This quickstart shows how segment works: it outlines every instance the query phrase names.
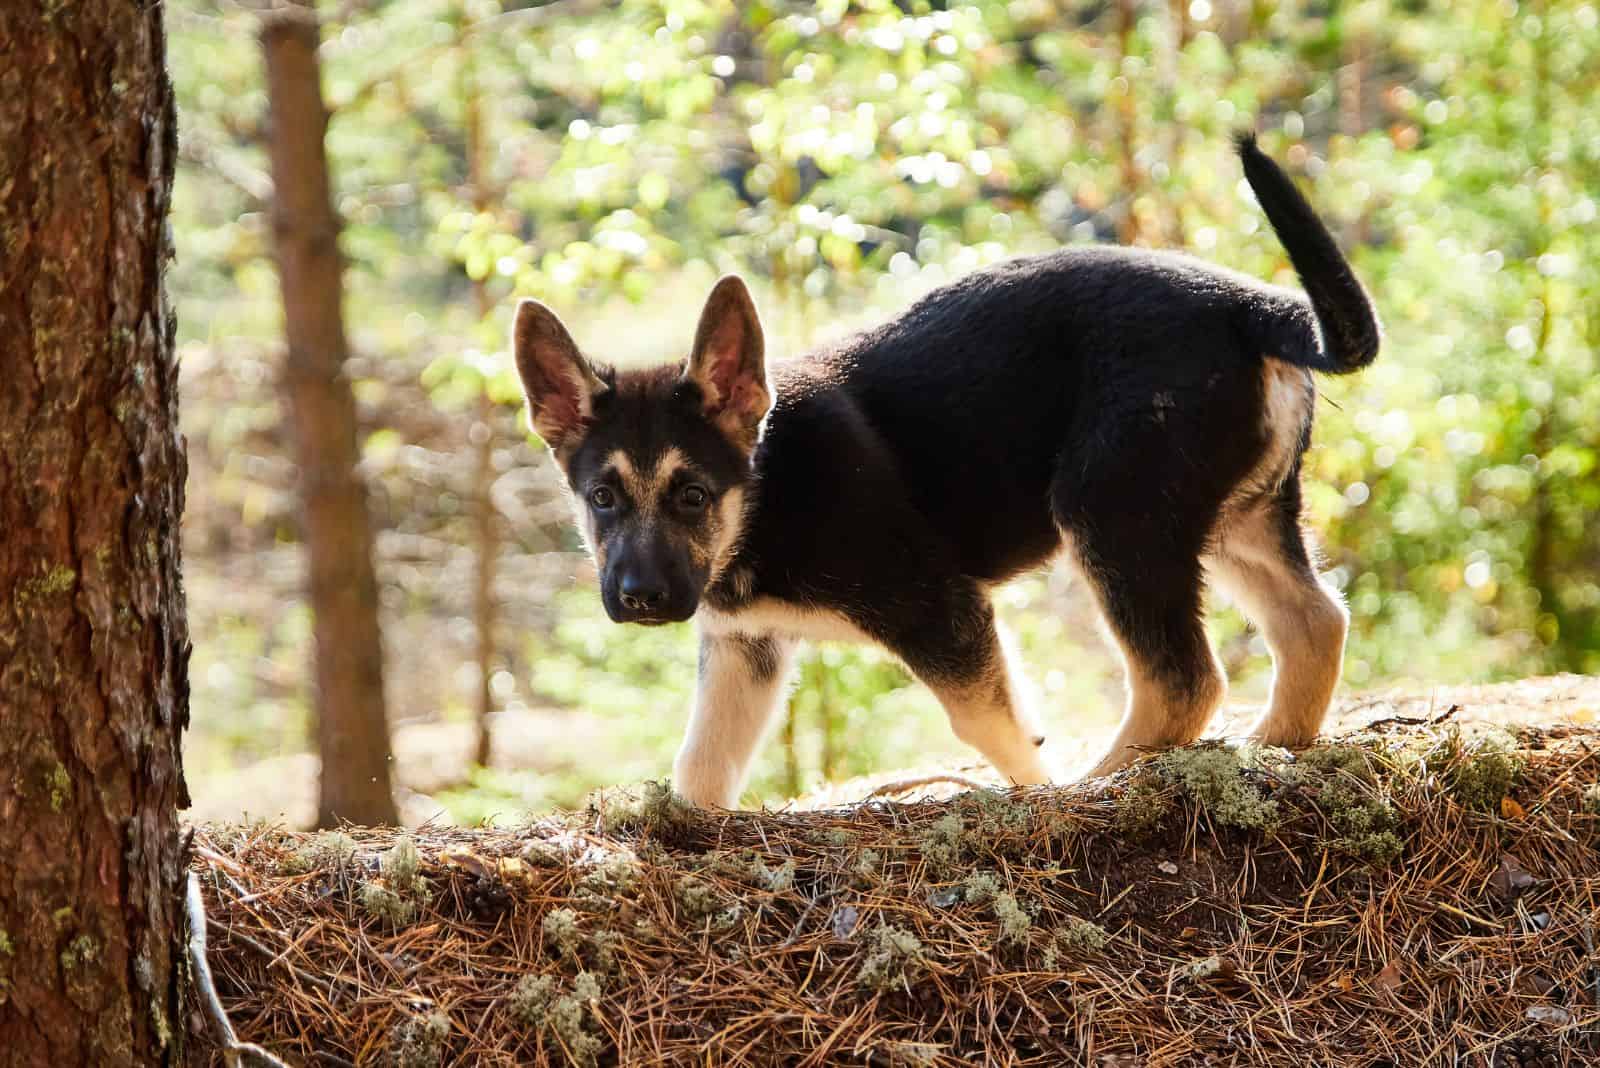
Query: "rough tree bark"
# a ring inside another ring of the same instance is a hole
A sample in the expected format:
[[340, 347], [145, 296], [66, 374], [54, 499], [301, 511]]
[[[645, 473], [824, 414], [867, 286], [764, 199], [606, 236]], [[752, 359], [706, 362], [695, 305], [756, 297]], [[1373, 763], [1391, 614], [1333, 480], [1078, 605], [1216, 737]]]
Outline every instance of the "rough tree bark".
[[366, 488], [357, 471], [358, 452], [354, 397], [344, 373], [348, 353], [342, 307], [342, 261], [338, 246], [339, 221], [333, 209], [324, 139], [327, 122], [316, 49], [319, 35], [313, 10], [289, 6], [263, 18], [262, 33], [271, 115], [269, 147], [274, 188], [273, 224], [284, 311], [287, 348], [282, 379], [298, 463], [302, 529], [307, 551], [315, 643], [315, 715], [321, 767], [318, 822], [325, 827], [343, 819], [364, 825], [398, 822], [392, 795], [372, 531]]
[[0, 4], [0, 858], [0, 1060], [9, 1065], [143, 1065], [176, 1062], [183, 1028], [179, 985], [184, 855], [176, 809], [187, 805], [179, 738], [188, 721], [188, 639], [178, 553], [186, 458], [178, 424], [172, 318], [162, 278], [171, 249], [165, 230], [177, 142], [160, 4], [80, 0], [69, 4]]

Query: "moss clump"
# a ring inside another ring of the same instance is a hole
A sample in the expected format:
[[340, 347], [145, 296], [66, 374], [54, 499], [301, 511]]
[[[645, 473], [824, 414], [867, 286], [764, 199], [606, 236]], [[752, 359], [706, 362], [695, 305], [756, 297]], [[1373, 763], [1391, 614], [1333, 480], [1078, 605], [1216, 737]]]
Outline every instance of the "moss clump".
[[1171, 797], [1154, 776], [1142, 775], [1136, 779], [1115, 799], [1112, 823], [1113, 830], [1125, 837], [1137, 839], [1147, 838], [1159, 829], [1172, 807]]
[[711, 885], [693, 877], [685, 876], [679, 878], [675, 884], [675, 894], [680, 905], [690, 918], [701, 919], [712, 915], [723, 909], [723, 901]]
[[408, 1016], [393, 1028], [390, 1043], [393, 1062], [397, 1068], [436, 1068], [443, 1063], [445, 1047], [451, 1028], [450, 1021], [445, 1014], [436, 1012], [423, 1016]]
[[404, 895], [419, 896], [427, 890], [426, 880], [421, 876], [421, 858], [414, 840], [407, 834], [397, 839], [393, 846], [380, 856], [380, 871], [391, 888]]
[[551, 1006], [557, 996], [558, 986], [554, 977], [527, 975], [522, 977], [505, 1001], [506, 1011], [519, 1026], [530, 1028], [540, 1028], [547, 1022]]
[[720, 851], [709, 857], [712, 870], [737, 878], [746, 883], [773, 892], [783, 892], [792, 888], [797, 870], [796, 862], [791, 858], [786, 860], [776, 868], [769, 867], [758, 853], [751, 848], [735, 852]]
[[1583, 811], [1590, 814], [1600, 815], [1600, 782], [1590, 786], [1584, 791], [1581, 802]]
[[315, 835], [282, 860], [279, 871], [286, 875], [298, 875], [321, 870], [340, 872], [349, 867], [357, 852], [357, 844], [354, 838], [340, 831], [325, 831]]
[[673, 792], [670, 782], [651, 781], [634, 788], [605, 793], [592, 809], [598, 815], [602, 830], [609, 835], [623, 830], [641, 830], [655, 834], [681, 830], [692, 825], [697, 811], [685, 800]]
[[1460, 804], [1476, 811], [1497, 812], [1503, 799], [1521, 775], [1523, 763], [1513, 750], [1513, 741], [1505, 736], [1487, 735], [1466, 742], [1456, 730], [1445, 742], [1449, 763], [1448, 782], [1450, 790]]
[[582, 939], [582, 933], [578, 925], [576, 913], [572, 909], [558, 908], [547, 913], [542, 922], [542, 931], [545, 942], [560, 955], [566, 957], [575, 957]]
[[414, 921], [429, 889], [427, 880], [421, 875], [421, 858], [414, 841], [408, 836], [401, 836], [390, 849], [379, 855], [379, 867], [381, 878], [362, 882], [358, 891], [359, 903], [368, 914], [391, 928], [403, 927]]
[[1100, 925], [1080, 917], [1072, 917], [1069, 922], [1051, 932], [1043, 952], [1043, 965], [1046, 970], [1055, 970], [1062, 952], [1077, 957], [1089, 957], [1099, 954], [1109, 941], [1109, 935]]
[[1032, 822], [1033, 810], [1027, 804], [1017, 801], [997, 790], [985, 789], [974, 791], [967, 795], [977, 812], [980, 831], [986, 835], [1001, 833], [1021, 834], [1027, 832]]
[[882, 856], [877, 850], [867, 849], [858, 854], [850, 870], [859, 884], [870, 885], [878, 881], [882, 874]]
[[921, 853], [931, 869], [936, 872], [942, 872], [955, 866], [960, 861], [965, 833], [965, 824], [959, 813], [951, 811], [923, 829], [918, 836], [918, 843]]
[[607, 859], [586, 873], [578, 883], [580, 895], [591, 895], [609, 899], [615, 895], [631, 893], [636, 889], [642, 873], [642, 866], [630, 857], [616, 856]]
[[73, 971], [97, 959], [99, 951], [99, 945], [90, 935], [82, 934], [73, 939], [60, 953], [60, 963], [63, 971]]
[[1390, 864], [1403, 853], [1404, 843], [1400, 834], [1401, 818], [1388, 801], [1368, 750], [1352, 745], [1322, 745], [1303, 752], [1295, 763], [1281, 769], [1285, 780], [1307, 791], [1316, 800], [1317, 806], [1337, 833], [1324, 841], [1324, 847], [1380, 865]]
[[969, 875], [962, 885], [966, 902], [976, 904], [984, 904], [994, 900], [1002, 891], [1000, 882], [992, 872], [980, 871]]
[[857, 978], [860, 985], [875, 992], [886, 992], [906, 988], [923, 974], [927, 966], [925, 951], [920, 941], [911, 933], [895, 926], [881, 925], [873, 932], [870, 949], [860, 965]]
[[602, 1044], [600, 1038], [589, 1029], [589, 1022], [601, 993], [600, 982], [588, 972], [580, 972], [575, 978], [570, 992], [563, 993], [554, 978], [549, 976], [524, 976], [505, 1000], [506, 1010], [517, 1024], [540, 1033], [553, 1032], [573, 1063], [593, 1066]]
[[1178, 785], [1204, 808], [1217, 825], [1250, 830], [1271, 830], [1278, 824], [1279, 807], [1276, 801], [1266, 798], [1249, 775], [1256, 768], [1254, 752], [1216, 745], [1170, 750], [1160, 755], [1154, 763], [1156, 772], [1165, 780]]
[[50, 803], [53, 812], [60, 813], [72, 795], [72, 780], [65, 767], [57, 761], [51, 769], [47, 776], [47, 784], [50, 794]]
[[1022, 907], [1015, 896], [1008, 892], [1001, 892], [995, 896], [992, 907], [1000, 929], [1000, 942], [1004, 944], [1019, 945], [1027, 941], [1032, 925], [1032, 919]]
[[595, 967], [601, 974], [609, 974], [617, 971], [618, 961], [618, 950], [623, 942], [622, 934], [612, 930], [602, 929], [591, 934], [586, 941]]
[[391, 928], [405, 927], [415, 920], [417, 913], [417, 904], [378, 881], [366, 881], [361, 884], [358, 893], [359, 904], [370, 916]]

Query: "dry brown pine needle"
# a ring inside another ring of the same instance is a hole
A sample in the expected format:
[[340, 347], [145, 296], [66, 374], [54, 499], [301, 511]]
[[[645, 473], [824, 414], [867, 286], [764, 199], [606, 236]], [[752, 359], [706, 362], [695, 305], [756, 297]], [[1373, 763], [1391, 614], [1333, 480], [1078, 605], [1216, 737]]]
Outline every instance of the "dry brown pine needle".
[[1568, 728], [1488, 744], [1434, 724], [1331, 742], [1298, 758], [1204, 746], [1149, 762], [1106, 783], [807, 812], [696, 814], [659, 787], [606, 795], [591, 810], [518, 829], [370, 831], [308, 836], [268, 826], [201, 828], [195, 866], [204, 886], [216, 983], [238, 1034], [300, 1065], [718, 1064], [723, 1065], [1571, 1065], [1600, 1063], [1600, 961], [1593, 952], [1600, 874], [1599, 734]]

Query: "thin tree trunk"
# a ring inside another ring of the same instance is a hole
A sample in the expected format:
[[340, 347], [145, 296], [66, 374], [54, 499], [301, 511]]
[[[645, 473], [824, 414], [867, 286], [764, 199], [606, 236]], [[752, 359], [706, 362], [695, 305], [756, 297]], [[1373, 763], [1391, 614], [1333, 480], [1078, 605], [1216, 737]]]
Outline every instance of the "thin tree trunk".
[[315, 713], [321, 768], [318, 822], [325, 827], [343, 819], [367, 825], [398, 822], [391, 791], [377, 584], [373, 566], [373, 540], [366, 488], [359, 475], [354, 397], [344, 371], [348, 352], [342, 312], [342, 262], [338, 246], [339, 221], [332, 207], [324, 138], [327, 116], [321, 93], [317, 25], [311, 9], [289, 7], [266, 16], [262, 29], [271, 116], [269, 145], [275, 194], [273, 222], [284, 309], [287, 349], [282, 381], [296, 449], [315, 641]]
[[185, 1024], [179, 990], [185, 857], [176, 811], [188, 803], [179, 740], [188, 720], [188, 639], [178, 537], [186, 467], [178, 420], [174, 328], [162, 277], [172, 249], [165, 230], [178, 140], [160, 5], [81, 0], [68, 4], [0, 4], [0, 523], [0, 858], [0, 1060], [9, 1065], [148, 1065], [178, 1062]]
[[[1135, 147], [1136, 131], [1136, 104], [1133, 79], [1124, 78], [1124, 87], [1116, 101], [1117, 129], [1120, 181], [1125, 208], [1118, 225], [1118, 242], [1124, 245], [1134, 245], [1140, 236], [1140, 225], [1136, 205], [1141, 182]], [[1131, 52], [1136, 24], [1135, 0], [1117, 0], [1118, 74], [1127, 68], [1125, 61]]]
[[[476, 764], [487, 767], [492, 758], [492, 717], [496, 709], [491, 684], [495, 666], [497, 610], [494, 586], [499, 545], [497, 519], [493, 500], [494, 406], [486, 387], [480, 395], [478, 418], [469, 431], [475, 454], [473, 493], [476, 547], [474, 595], [474, 613], [478, 670]], [[475, 211], [481, 213], [489, 208], [489, 196], [483, 164], [484, 142], [481, 91], [470, 51], [464, 57], [463, 72], [469, 181]], [[474, 279], [473, 290], [480, 321], [487, 318], [492, 310], [492, 300], [485, 279]], [[466, 39], [472, 25], [469, 13], [463, 25], [463, 48], [471, 48]]]

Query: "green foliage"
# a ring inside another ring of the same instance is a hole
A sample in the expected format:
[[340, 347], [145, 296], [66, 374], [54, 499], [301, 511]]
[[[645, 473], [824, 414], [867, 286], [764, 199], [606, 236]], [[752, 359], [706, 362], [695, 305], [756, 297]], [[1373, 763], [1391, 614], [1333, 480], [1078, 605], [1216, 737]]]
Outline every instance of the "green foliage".
[[[1294, 283], [1282, 251], [1239, 186], [1226, 134], [1254, 125], [1268, 150], [1302, 173], [1385, 316], [1387, 350], [1362, 376], [1323, 381], [1317, 440], [1305, 459], [1307, 512], [1353, 618], [1344, 681], [1358, 687], [1398, 680], [1468, 681], [1600, 665], [1600, 201], [1600, 20], [1592, 3], [1255, 4], [1247, 24], [1230, 23], [1221, 5], [1139, 5], [1129, 34], [1119, 34], [1117, 5], [869, 0], [815, 5], [627, 0], [536, 23], [502, 0], [419, 0], [328, 9], [322, 60], [332, 113], [328, 132], [362, 407], [392, 419], [402, 379], [431, 400], [451, 428], [484, 396], [496, 411], [519, 403], [505, 340], [511, 296], [536, 295], [567, 314], [588, 351], [619, 363], [681, 357], [705, 283], [732, 268], [753, 279], [775, 353], [789, 353], [891, 312], [930, 287], [1011, 254], [1111, 239], [1177, 246], [1259, 277]], [[195, 769], [275, 756], [303, 743], [307, 612], [293, 592], [280, 613], [244, 612], [226, 595], [259, 549], [294, 543], [281, 466], [283, 415], [270, 393], [279, 325], [263, 132], [267, 116], [252, 8], [213, 0], [170, 0], [171, 63], [184, 134], [173, 213], [178, 254], [170, 275], [186, 371], [216, 363], [227, 373], [186, 383], [185, 427], [205, 481], [191, 497], [189, 574], [195, 611]], [[597, 784], [663, 775], [682, 728], [695, 674], [689, 628], [616, 628], [604, 619], [588, 579], [551, 599], [544, 590], [522, 648], [530, 701], [583, 710], [586, 729], [556, 743], [547, 769], [482, 774], [439, 797], [459, 819], [577, 801]], [[822, 646], [799, 665], [793, 753], [763, 753], [750, 789], [765, 798], [879, 768], [956, 755], [941, 710], [887, 655]], [[1102, 725], [1116, 716], [1116, 666], [1066, 614], [1050, 580], [1029, 577], [999, 595], [1051, 712]], [[1230, 610], [1215, 622], [1241, 691], [1265, 687], [1265, 648]], [[447, 449], [421, 414], [369, 429], [368, 457]], [[381, 487], [397, 514], [450, 509], [459, 487], [392, 472]], [[442, 623], [458, 613], [392, 573], [392, 614]], [[1145, 833], [1160, 820], [1154, 794], [1129, 799], [1127, 833]], [[516, 551], [573, 550], [577, 540], [551, 526]], [[465, 150], [472, 103], [482, 123], [481, 189]], [[71, 574], [48, 573], [20, 596], [70, 593]], [[465, 536], [448, 526], [428, 534], [457, 549]], [[1170, 20], [1187, 6], [1187, 39]]]

